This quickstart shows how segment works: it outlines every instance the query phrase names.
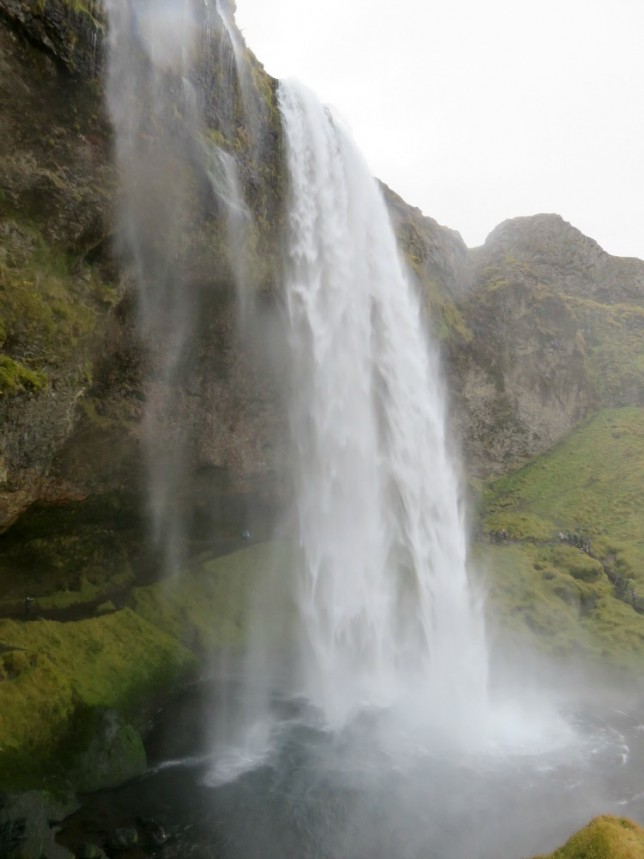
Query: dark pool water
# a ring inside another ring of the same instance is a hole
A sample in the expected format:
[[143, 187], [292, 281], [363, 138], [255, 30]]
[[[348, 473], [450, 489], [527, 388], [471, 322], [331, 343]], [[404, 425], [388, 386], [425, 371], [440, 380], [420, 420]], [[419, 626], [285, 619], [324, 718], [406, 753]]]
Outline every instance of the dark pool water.
[[[83, 809], [68, 822], [59, 840], [73, 848], [83, 840], [107, 846], [116, 827], [136, 826], [142, 846], [117, 856], [210, 859], [459, 859], [517, 859], [552, 850], [597, 813], [613, 813], [644, 821], [644, 721], [639, 707], [571, 710], [564, 714], [571, 733], [567, 741], [537, 750], [524, 749], [472, 755], [448, 753], [437, 744], [410, 741], [401, 756], [381, 747], [373, 715], [363, 715], [342, 733], [327, 732], [301, 702], [277, 702], [271, 753], [225, 783], [217, 783], [221, 756], [212, 756], [213, 721], [228, 701], [221, 689], [214, 695], [207, 684], [187, 691], [163, 713], [148, 737], [151, 767], [147, 775], [116, 790], [87, 796]], [[164, 844], [152, 843], [151, 830], [164, 833]]]

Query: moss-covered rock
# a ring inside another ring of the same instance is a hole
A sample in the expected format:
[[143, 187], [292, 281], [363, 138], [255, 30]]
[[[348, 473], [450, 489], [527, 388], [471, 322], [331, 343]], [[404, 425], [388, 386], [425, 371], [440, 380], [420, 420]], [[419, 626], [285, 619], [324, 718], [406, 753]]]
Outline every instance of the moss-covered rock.
[[535, 857], [535, 859], [644, 859], [644, 830], [633, 821], [626, 818], [606, 815], [596, 818], [567, 841], [565, 845], [546, 856]]
[[67, 771], [67, 776], [78, 792], [89, 792], [117, 786], [132, 778], [143, 774], [147, 766], [146, 754], [140, 734], [133, 726], [127, 723], [116, 710], [100, 708], [77, 708], [69, 727], [65, 759], [60, 760], [59, 765]]
[[96, 74], [101, 57], [100, 44], [102, 40], [104, 25], [101, 5], [93, 0], [0, 0], [0, 12], [15, 26], [27, 34], [30, 39], [42, 45], [61, 67], [70, 73], [90, 77]]
[[121, 715], [137, 720], [155, 698], [195, 665], [194, 655], [175, 640], [127, 608], [109, 615], [76, 622], [33, 621], [24, 623], [8, 620], [0, 620], [0, 640], [3, 649], [0, 678], [0, 786], [19, 787], [36, 785], [44, 779], [54, 784], [66, 784], [73, 774], [60, 766], [60, 760], [68, 760], [74, 741], [69, 732], [78, 714], [88, 712], [88, 708], [115, 708]]
[[46, 382], [46, 377], [44, 373], [31, 370], [8, 356], [0, 354], [0, 397], [14, 395], [24, 391], [38, 391], [44, 389]]

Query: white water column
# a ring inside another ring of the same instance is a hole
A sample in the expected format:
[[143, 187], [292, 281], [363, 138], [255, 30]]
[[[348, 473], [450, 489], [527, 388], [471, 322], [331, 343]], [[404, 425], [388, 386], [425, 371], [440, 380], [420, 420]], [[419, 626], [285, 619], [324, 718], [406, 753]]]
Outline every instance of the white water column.
[[425, 724], [451, 732], [480, 722], [487, 705], [487, 658], [482, 611], [468, 583], [466, 538], [456, 470], [448, 452], [444, 398], [436, 355], [428, 347], [417, 298], [401, 259], [381, 191], [356, 148], [310, 92], [295, 84], [280, 84], [280, 97], [290, 178], [286, 278], [288, 329], [292, 365], [290, 423], [297, 453], [296, 494], [298, 533], [304, 560], [297, 583], [301, 691], [323, 712], [329, 723], [339, 727], [363, 707], [421, 707]]

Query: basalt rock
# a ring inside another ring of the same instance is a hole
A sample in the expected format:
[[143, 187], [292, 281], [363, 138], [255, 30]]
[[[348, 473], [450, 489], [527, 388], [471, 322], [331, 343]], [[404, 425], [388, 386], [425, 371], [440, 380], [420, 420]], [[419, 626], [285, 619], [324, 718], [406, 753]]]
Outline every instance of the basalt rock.
[[48, 53], [55, 62], [63, 71], [86, 79], [94, 76], [100, 69], [103, 57], [103, 44], [104, 22], [101, 3], [96, 0], [37, 0], [31, 3], [24, 0], [0, 0], [0, 14], [15, 28], [20, 31], [33, 43]]

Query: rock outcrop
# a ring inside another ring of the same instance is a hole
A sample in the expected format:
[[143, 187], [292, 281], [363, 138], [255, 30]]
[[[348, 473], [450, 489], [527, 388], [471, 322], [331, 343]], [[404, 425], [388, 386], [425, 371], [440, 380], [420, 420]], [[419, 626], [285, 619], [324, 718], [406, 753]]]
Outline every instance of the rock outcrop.
[[[113, 214], [118, 195], [102, 82], [104, 22], [100, 4], [46, 0], [42, 3], [0, 0], [0, 410], [0, 532], [34, 501], [63, 501], [113, 489], [140, 490], [146, 478], [141, 447], [143, 404], [150, 391], [148, 370], [152, 357], [138, 337], [136, 298], [127, 258], [122, 267], [115, 264]], [[216, 213], [192, 232], [186, 281], [200, 302], [200, 323], [192, 349], [192, 370], [172, 394], [173, 410], [166, 417], [168, 434], [179, 422], [188, 427], [187, 468], [198, 484], [225, 484], [237, 492], [256, 491], [257, 481], [274, 472], [271, 457], [283, 436], [277, 428], [276, 394], [256, 337], [245, 345], [238, 337], [234, 273], [221, 247], [225, 230]], [[222, 105], [217, 78], [223, 73], [212, 57], [204, 56], [199, 74], [209, 74], [210, 102], [205, 107], [210, 134], [235, 154], [244, 195], [253, 208], [255, 233], [251, 238], [252, 252], [245, 261], [246, 279], [261, 303], [271, 294], [281, 191], [280, 130], [274, 103], [274, 85], [249, 52], [244, 60], [255, 85], [255, 104], [261, 115], [261, 145], [249, 138], [238, 99]], [[186, 496], [196, 487], [181, 487]]]
[[455, 405], [455, 419], [460, 426], [469, 467], [482, 475], [507, 471], [552, 446], [581, 421], [602, 406], [644, 405], [644, 262], [613, 257], [557, 215], [540, 215], [506, 221], [492, 232], [483, 247], [469, 251], [470, 270], [469, 291], [455, 301], [468, 333], [447, 343], [448, 369]]

